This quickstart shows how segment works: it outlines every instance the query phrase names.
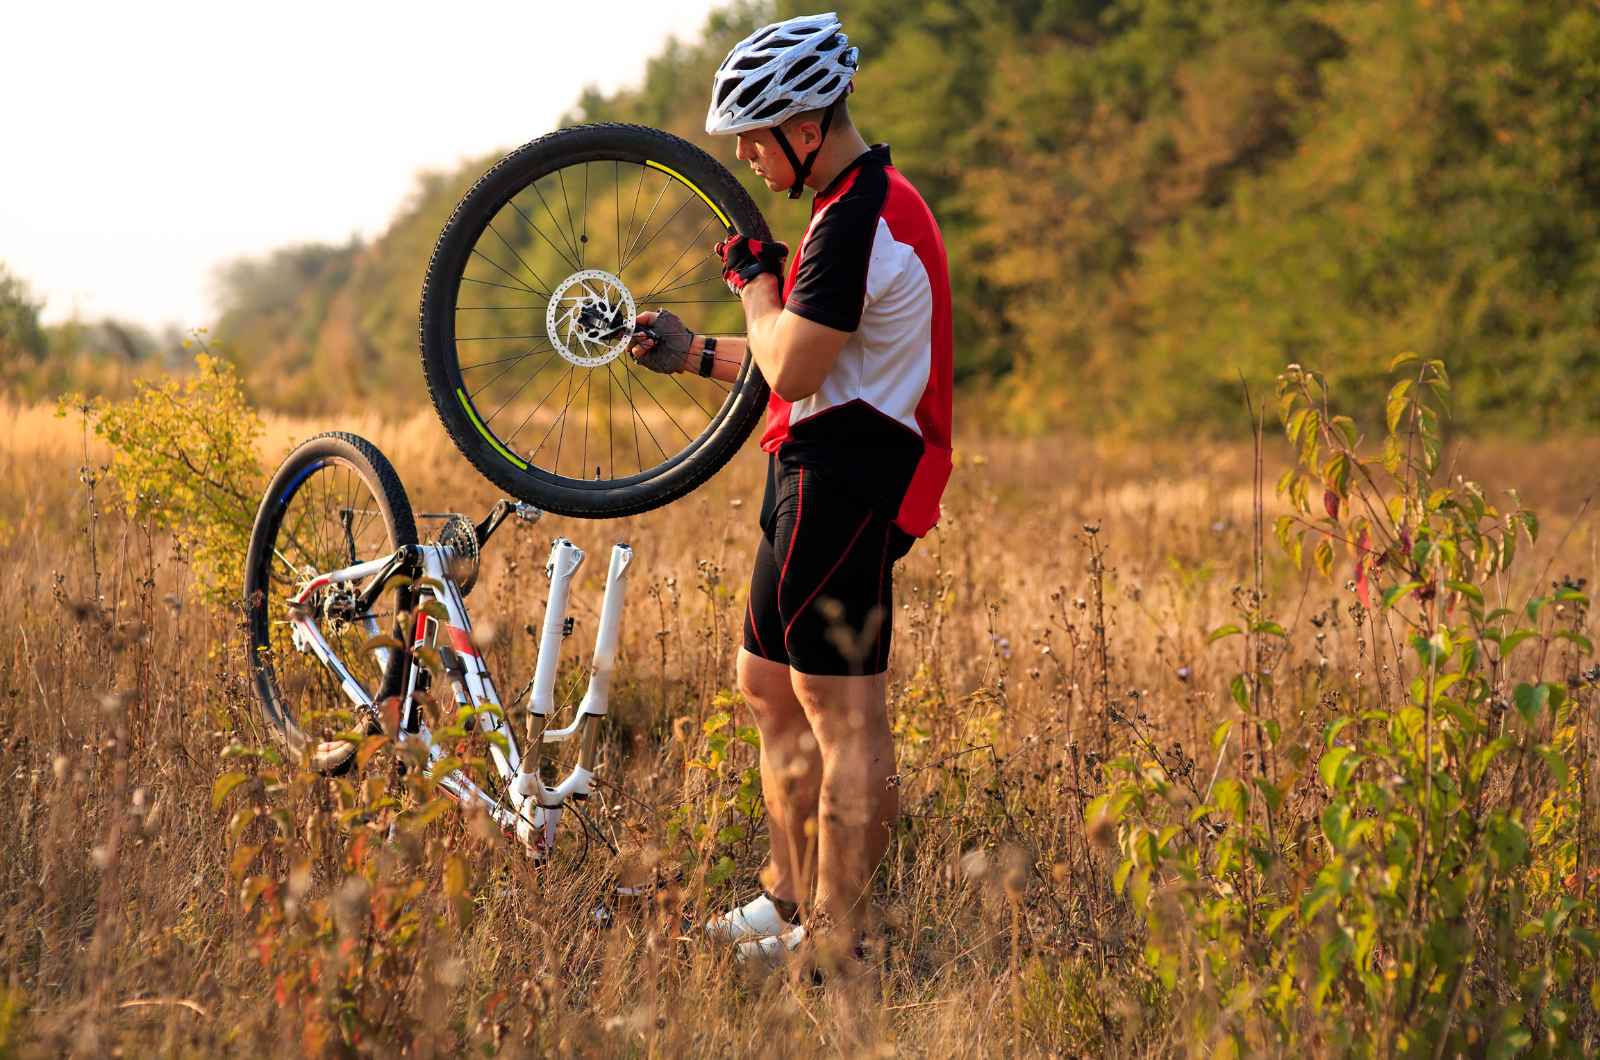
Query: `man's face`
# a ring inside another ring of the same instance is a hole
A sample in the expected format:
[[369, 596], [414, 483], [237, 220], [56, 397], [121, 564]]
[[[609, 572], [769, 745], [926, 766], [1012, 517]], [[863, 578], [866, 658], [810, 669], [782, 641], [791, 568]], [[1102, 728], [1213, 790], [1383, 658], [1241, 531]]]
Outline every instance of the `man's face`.
[[771, 191], [778, 192], [786, 190], [793, 184], [793, 169], [777, 142], [770, 129], [758, 129], [737, 134], [737, 158], [747, 163]]
[[[737, 158], [747, 163], [766, 184], [770, 191], [786, 192], [794, 183], [794, 170], [770, 129], [759, 129], [737, 134]], [[781, 125], [793, 148], [802, 159], [821, 142], [820, 130], [814, 120], [792, 120]]]

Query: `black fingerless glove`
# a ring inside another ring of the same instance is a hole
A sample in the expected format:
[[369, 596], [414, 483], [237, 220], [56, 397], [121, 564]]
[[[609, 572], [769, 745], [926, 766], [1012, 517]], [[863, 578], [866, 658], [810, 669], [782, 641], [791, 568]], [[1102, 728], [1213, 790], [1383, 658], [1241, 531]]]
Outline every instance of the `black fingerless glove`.
[[637, 363], [654, 371], [666, 374], [673, 374], [684, 370], [694, 335], [677, 316], [661, 308], [648, 328], [640, 329], [635, 337], [653, 340], [651, 348], [635, 356]]

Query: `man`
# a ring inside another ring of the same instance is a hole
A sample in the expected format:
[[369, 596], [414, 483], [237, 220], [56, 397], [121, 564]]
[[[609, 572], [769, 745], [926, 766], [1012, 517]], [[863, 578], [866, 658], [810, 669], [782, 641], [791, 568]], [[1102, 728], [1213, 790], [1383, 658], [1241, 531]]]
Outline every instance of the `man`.
[[644, 313], [631, 353], [655, 371], [696, 370], [732, 381], [748, 349], [773, 390], [762, 448], [771, 455], [737, 679], [762, 735], [760, 766], [772, 840], [763, 896], [706, 924], [709, 934], [738, 943], [740, 956], [775, 959], [829, 928], [850, 944], [862, 929], [872, 874], [887, 847], [898, 811], [894, 750], [885, 701], [892, 618], [892, 564], [936, 524], [950, 466], [952, 343], [947, 262], [938, 226], [917, 191], [892, 167], [887, 145], [869, 147], [851, 121], [844, 97], [850, 92], [858, 58], [832, 13], [786, 20], [750, 35], [730, 52], [715, 75], [707, 131], [738, 136], [738, 154], [774, 192], [816, 191], [808, 230], [784, 278], [785, 246], [735, 236], [718, 245], [728, 284], [742, 298], [749, 338], [693, 336], [670, 312]]

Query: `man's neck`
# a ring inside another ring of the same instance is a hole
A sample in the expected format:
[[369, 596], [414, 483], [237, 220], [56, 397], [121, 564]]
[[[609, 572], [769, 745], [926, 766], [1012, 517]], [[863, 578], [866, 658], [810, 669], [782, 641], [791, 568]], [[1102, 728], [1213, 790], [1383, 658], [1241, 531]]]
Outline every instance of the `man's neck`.
[[826, 189], [846, 168], [870, 148], [854, 126], [841, 130], [833, 130], [828, 136], [806, 181], [806, 185], [816, 191]]

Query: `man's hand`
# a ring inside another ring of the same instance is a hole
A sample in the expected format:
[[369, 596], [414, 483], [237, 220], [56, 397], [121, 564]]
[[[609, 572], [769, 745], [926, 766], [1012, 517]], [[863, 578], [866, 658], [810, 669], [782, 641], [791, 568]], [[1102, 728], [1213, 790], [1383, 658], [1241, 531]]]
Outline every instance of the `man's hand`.
[[661, 309], [640, 313], [635, 319], [635, 332], [628, 347], [628, 353], [642, 366], [662, 374], [673, 374], [684, 370], [695, 335], [672, 312]]
[[723, 264], [723, 278], [734, 295], [740, 295], [746, 285], [763, 274], [771, 274], [781, 281], [784, 263], [788, 253], [788, 247], [781, 242], [752, 240], [742, 235], [734, 235], [717, 243], [715, 249]]

